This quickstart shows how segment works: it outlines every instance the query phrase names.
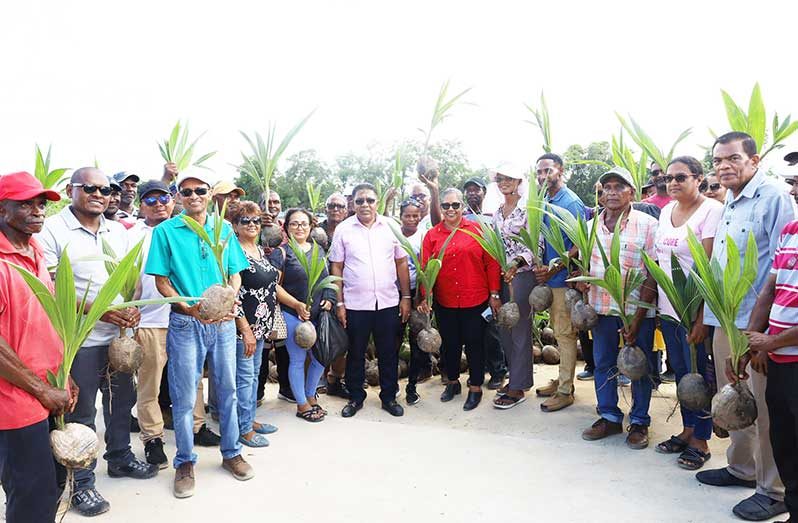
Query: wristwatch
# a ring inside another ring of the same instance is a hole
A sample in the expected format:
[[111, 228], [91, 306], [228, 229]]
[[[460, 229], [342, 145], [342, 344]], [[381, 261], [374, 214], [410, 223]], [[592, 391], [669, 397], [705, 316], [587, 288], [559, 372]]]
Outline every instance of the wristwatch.
[[344, 307], [345, 305], [345, 303], [343, 302], [337, 302], [336, 305], [337, 309], [339, 307]]

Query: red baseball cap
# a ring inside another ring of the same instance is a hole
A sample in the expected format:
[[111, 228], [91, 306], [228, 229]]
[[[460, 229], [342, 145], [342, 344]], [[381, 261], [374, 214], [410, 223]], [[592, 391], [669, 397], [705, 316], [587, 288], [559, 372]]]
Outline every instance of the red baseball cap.
[[44, 189], [40, 181], [29, 173], [24, 171], [7, 174], [0, 176], [0, 200], [26, 201], [34, 198], [40, 195], [44, 195], [49, 201], [58, 201], [62, 198], [56, 191]]

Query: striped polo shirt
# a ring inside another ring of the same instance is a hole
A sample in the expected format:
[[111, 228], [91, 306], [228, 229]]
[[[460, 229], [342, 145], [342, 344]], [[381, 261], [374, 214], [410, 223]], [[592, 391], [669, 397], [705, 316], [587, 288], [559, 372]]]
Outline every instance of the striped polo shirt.
[[[772, 267], [770, 272], [776, 276], [776, 284], [774, 300], [770, 313], [769, 324], [769, 334], [774, 335], [793, 327], [798, 326], [798, 219], [787, 224], [781, 232]], [[798, 362], [798, 346], [782, 348], [770, 354], [772, 360], [779, 363], [787, 363]]]

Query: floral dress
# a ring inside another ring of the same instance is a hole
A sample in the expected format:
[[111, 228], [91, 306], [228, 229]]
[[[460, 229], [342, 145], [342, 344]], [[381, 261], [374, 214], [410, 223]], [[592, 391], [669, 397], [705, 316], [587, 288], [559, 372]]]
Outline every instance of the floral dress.
[[[239, 310], [239, 317], [245, 317], [250, 325], [256, 340], [266, 339], [273, 327], [275, 312], [277, 301], [276, 295], [279, 272], [269, 261], [262, 248], [258, 246], [261, 258], [257, 259], [246, 253], [250, 266], [240, 272], [241, 284], [238, 295], [238, 299], [241, 303]], [[242, 336], [239, 331], [236, 336], [241, 340]]]
[[493, 223], [499, 230], [505, 246], [508, 261], [518, 257], [524, 258], [526, 264], [518, 269], [519, 273], [528, 271], [533, 268], [534, 259], [531, 251], [522, 244], [518, 242], [511, 237], [519, 234], [521, 230], [527, 228], [527, 214], [526, 209], [517, 205], [505, 219], [503, 212], [503, 204], [493, 216]]

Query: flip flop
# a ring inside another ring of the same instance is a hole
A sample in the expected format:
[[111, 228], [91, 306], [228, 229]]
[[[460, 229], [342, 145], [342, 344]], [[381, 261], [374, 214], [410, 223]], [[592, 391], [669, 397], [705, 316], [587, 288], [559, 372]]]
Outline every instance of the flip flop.
[[[513, 397], [509, 395], [502, 395], [496, 397], [493, 402], [493, 406], [498, 409], [505, 410], [510, 409], [525, 401], [527, 396], [523, 396], [519, 398]], [[504, 403], [509, 401], [511, 403]]]
[[297, 417], [309, 422], [314, 423], [320, 422], [324, 420], [325, 415], [320, 411], [312, 408], [304, 412], [297, 412], [296, 415]]

